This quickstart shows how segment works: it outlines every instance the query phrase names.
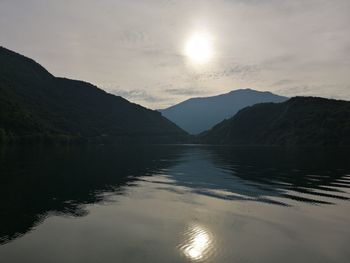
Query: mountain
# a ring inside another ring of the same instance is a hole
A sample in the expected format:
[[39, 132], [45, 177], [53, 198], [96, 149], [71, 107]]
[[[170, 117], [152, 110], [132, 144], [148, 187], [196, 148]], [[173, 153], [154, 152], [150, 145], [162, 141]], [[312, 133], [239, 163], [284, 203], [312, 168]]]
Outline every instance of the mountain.
[[203, 133], [199, 136], [199, 140], [203, 143], [225, 144], [236, 145], [292, 145], [315, 146], [350, 146], [350, 101], [345, 101], [328, 99], [313, 97], [294, 97], [283, 103], [264, 103], [245, 108], [238, 112], [235, 116], [216, 125], [210, 130]]
[[4, 48], [0, 46], [0, 140], [49, 140], [53, 139], [62, 140], [80, 139], [91, 140], [144, 141], [169, 141], [173, 142], [186, 137], [186, 133], [181, 129], [161, 115], [159, 112], [147, 109], [139, 105], [131, 103], [124, 98], [110, 94], [86, 82], [55, 77], [33, 60]]
[[238, 89], [240, 90], [235, 90], [228, 93], [210, 97], [192, 98], [171, 107], [159, 111], [167, 118], [189, 133], [192, 134], [197, 134], [206, 130], [225, 119], [231, 117], [241, 109], [245, 107], [264, 102], [281, 102], [287, 100], [288, 98], [276, 95], [269, 92], [262, 92], [249, 89]]

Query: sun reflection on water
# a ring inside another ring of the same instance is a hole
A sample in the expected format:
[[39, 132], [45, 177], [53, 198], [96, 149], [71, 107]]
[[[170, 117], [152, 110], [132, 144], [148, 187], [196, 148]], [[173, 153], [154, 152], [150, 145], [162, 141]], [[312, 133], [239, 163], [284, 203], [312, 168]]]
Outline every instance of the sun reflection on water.
[[181, 244], [180, 249], [185, 256], [193, 261], [200, 261], [208, 258], [210, 254], [212, 248], [213, 240], [212, 234], [205, 228], [199, 225], [191, 225], [185, 233], [185, 238], [183, 243]]

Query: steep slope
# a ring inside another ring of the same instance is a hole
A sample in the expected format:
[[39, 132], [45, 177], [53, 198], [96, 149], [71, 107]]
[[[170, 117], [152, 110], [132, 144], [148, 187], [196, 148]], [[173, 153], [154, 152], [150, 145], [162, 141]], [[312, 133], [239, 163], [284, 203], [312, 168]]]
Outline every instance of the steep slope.
[[10, 139], [36, 138], [48, 137], [96, 139], [97, 138], [112, 138], [122, 140], [131, 138], [139, 140], [156, 141], [160, 140], [175, 141], [185, 136], [185, 132], [164, 117], [158, 112], [144, 108], [139, 105], [131, 103], [121, 97], [109, 94], [86, 82], [54, 77], [40, 65], [30, 59], [4, 48], [0, 48], [0, 137]]
[[287, 98], [273, 94], [269, 92], [261, 92], [249, 89], [241, 89], [217, 96], [198, 98], [192, 98], [166, 109], [160, 111], [163, 115], [191, 134], [197, 134], [206, 130], [225, 119], [231, 117], [242, 108], [253, 105], [257, 103], [268, 102], [281, 102], [287, 100]]
[[350, 146], [350, 102], [313, 97], [295, 97], [283, 103], [264, 103], [245, 108], [240, 111], [233, 117], [218, 124], [208, 131], [203, 133], [199, 136], [201, 142], [206, 143], [224, 144], [275, 145], [309, 145]]

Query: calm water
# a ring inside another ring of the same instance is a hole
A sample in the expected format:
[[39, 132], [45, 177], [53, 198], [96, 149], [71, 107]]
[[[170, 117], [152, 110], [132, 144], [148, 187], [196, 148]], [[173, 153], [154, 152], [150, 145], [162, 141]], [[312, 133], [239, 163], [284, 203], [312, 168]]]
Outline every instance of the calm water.
[[0, 262], [58, 262], [153, 262], [313, 262], [350, 262], [350, 150], [255, 148], [243, 148], [188, 146], [157, 146], [138, 148], [114, 148], [102, 147], [18, 149], [9, 148], [0, 150]]

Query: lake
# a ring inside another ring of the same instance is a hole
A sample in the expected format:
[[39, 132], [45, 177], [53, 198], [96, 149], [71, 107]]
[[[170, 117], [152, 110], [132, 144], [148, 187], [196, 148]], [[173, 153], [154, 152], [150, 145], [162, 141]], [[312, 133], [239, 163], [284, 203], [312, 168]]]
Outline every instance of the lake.
[[109, 146], [16, 148], [10, 147], [0, 149], [0, 262], [8, 263], [15, 262], [58, 262], [124, 262], [216, 262], [349, 262], [350, 254], [350, 149], [247, 147], [222, 147], [194, 145], [161, 145], [157, 146], [113, 147]]

